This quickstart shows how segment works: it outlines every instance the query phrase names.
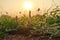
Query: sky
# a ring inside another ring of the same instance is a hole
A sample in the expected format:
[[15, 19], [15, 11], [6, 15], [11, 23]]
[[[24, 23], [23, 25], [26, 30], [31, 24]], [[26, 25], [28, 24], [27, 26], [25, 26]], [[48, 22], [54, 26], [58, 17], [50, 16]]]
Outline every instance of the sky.
[[[25, 8], [24, 10], [23, 5], [25, 1], [29, 1], [32, 2], [33, 6], [33, 10], [37, 10], [35, 9], [40, 8], [42, 10], [46, 10], [53, 4], [52, 0], [0, 0], [0, 8], [1, 12], [3, 9], [3, 11], [14, 12], [16, 13], [18, 11], [23, 11], [21, 10], [25, 11]], [[60, 0], [55, 0], [55, 3], [58, 5], [60, 5]]]

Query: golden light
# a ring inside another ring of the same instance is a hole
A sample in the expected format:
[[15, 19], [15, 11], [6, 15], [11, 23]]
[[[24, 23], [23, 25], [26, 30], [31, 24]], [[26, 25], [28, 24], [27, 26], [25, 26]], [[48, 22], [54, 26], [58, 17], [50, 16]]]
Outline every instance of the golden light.
[[27, 1], [27, 2], [24, 3], [24, 8], [28, 10], [32, 9], [32, 3]]

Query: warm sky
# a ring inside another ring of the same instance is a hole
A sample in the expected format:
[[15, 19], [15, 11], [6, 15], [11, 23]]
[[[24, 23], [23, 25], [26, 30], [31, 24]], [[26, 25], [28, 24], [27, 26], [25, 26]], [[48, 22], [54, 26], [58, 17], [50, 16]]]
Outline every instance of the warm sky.
[[[42, 9], [40, 10], [48, 9], [51, 5], [52, 4], [53, 4], [52, 0], [0, 0], [0, 10], [2, 10], [10, 12], [16, 11], [25, 10], [23, 7], [24, 3], [24, 2], [28, 1], [32, 2], [33, 6], [32, 7], [36, 10], [38, 8]], [[60, 0], [55, 0], [55, 4], [56, 2], [58, 6], [60, 4]]]

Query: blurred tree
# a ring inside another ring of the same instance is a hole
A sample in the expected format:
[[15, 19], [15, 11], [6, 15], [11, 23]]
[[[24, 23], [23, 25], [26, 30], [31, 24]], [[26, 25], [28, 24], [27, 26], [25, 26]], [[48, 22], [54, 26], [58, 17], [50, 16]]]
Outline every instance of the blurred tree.
[[37, 10], [39, 13], [40, 9], [40, 8], [38, 8]]
[[21, 14], [21, 11], [18, 13]]

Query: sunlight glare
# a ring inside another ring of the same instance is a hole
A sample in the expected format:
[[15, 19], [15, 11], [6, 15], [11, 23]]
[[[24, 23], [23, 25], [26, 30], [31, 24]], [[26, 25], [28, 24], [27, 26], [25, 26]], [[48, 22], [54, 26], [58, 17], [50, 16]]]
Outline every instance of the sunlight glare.
[[30, 10], [32, 7], [32, 3], [30, 2], [25, 2], [24, 4], [24, 8], [28, 10]]

